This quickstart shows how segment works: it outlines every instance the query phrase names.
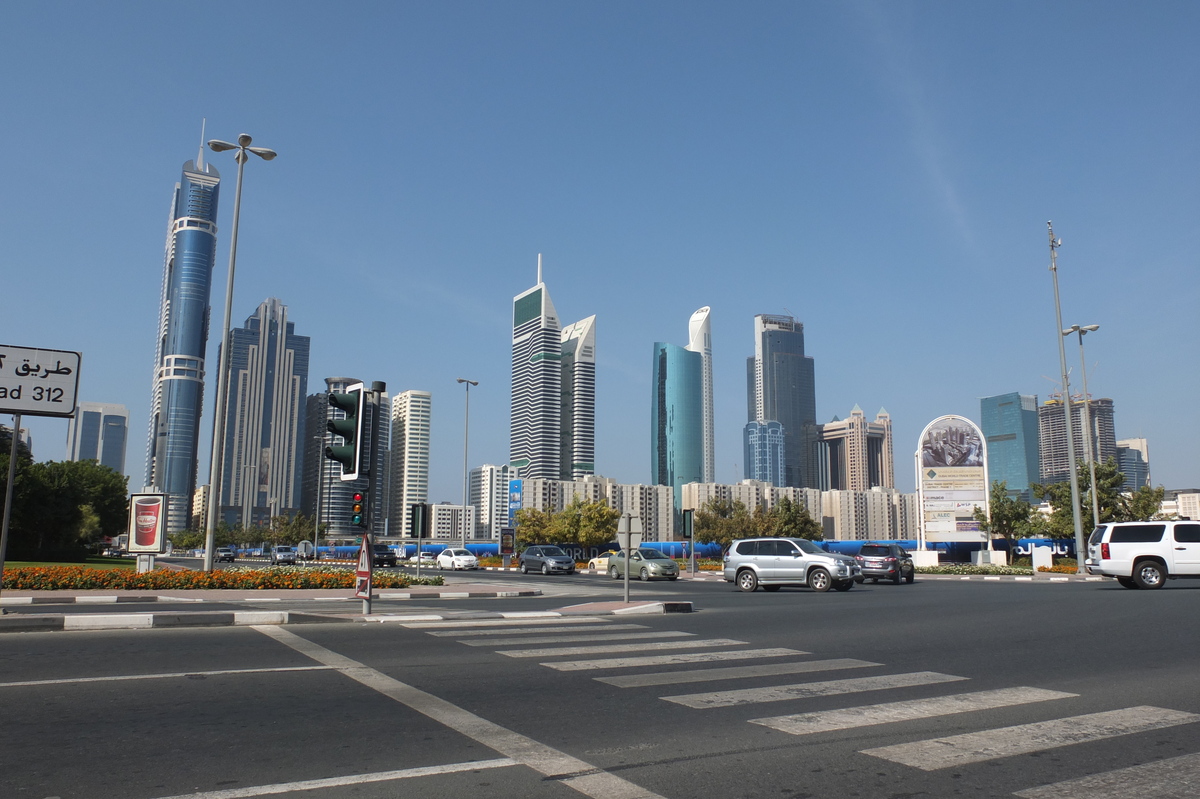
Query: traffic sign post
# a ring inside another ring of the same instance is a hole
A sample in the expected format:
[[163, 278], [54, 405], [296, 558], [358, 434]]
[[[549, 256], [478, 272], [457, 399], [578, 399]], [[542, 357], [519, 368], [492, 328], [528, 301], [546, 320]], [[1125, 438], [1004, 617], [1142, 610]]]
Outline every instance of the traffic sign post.
[[686, 509], [682, 511], [682, 536], [688, 548], [689, 570], [689, 574], [694, 576], [696, 563], [695, 554], [694, 531], [694, 511], [691, 509]]
[[362, 536], [356, 572], [356, 583], [355, 596], [363, 600], [363, 614], [368, 616], [371, 612], [372, 579], [373, 559], [373, 548], [371, 542], [372, 537], [369, 532]]
[[633, 548], [640, 547], [643, 531], [640, 516], [626, 513], [622, 515], [618, 521], [618, 542], [625, 554], [624, 563], [624, 602], [628, 603], [630, 599], [630, 587], [631, 557]]

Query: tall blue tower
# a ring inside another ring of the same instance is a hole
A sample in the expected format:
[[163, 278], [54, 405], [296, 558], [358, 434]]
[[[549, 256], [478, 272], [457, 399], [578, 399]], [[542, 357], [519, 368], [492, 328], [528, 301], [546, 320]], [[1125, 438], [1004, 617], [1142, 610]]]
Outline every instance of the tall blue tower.
[[1036, 395], [1024, 395], [1015, 392], [980, 399], [981, 430], [986, 439], [989, 479], [994, 482], [1005, 481], [1009, 496], [1027, 501], [1033, 500], [1030, 484], [1040, 480], [1039, 427]]
[[681, 489], [684, 484], [703, 481], [705, 444], [704, 431], [703, 355], [669, 343], [655, 342], [654, 347], [652, 414], [652, 484], [672, 486], [676, 511], [680, 510], [682, 495]]
[[146, 467], [146, 487], [169, 494], [168, 533], [187, 529], [196, 482], [199, 435], [205, 375], [205, 350], [209, 329], [211, 280], [216, 248], [216, 220], [220, 175], [216, 169], [204, 163], [202, 146], [199, 156], [183, 166], [182, 175], [173, 192], [166, 240], [159, 326], [156, 348]]

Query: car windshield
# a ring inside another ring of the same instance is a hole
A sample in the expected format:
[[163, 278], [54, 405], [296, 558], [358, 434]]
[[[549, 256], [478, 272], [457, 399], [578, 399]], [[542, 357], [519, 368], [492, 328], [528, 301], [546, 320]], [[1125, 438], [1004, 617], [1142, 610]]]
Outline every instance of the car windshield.
[[644, 559], [667, 559], [663, 553], [655, 549], [641, 549], [640, 552]]
[[451, 554], [455, 556], [469, 556], [470, 552], [466, 550], [460, 549], [452, 550]]
[[812, 542], [806, 539], [793, 539], [794, 543], [804, 552], [810, 554], [825, 554], [824, 550], [817, 546]]
[[541, 548], [541, 554], [547, 556], [562, 556], [565, 554], [560, 548], [551, 546], [546, 546]]
[[288, 553], [293, 551], [292, 547], [285, 546], [277, 547], [276, 551], [280, 553]]
[[863, 546], [860, 551], [860, 555], [870, 557], [877, 557], [889, 555], [888, 547], [875, 545], [876, 546]]

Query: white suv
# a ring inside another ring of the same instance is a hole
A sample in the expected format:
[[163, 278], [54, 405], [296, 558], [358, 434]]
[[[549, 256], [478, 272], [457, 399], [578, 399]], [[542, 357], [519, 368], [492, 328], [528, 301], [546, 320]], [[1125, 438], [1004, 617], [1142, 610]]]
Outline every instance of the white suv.
[[1155, 522], [1125, 522], [1100, 525], [1092, 533], [1088, 541], [1088, 550], [1085, 565], [1089, 574], [1112, 576], [1125, 588], [1160, 589], [1167, 579], [1181, 578], [1200, 578], [1200, 522], [1188, 521], [1159, 521]]
[[824, 551], [810, 540], [795, 538], [736, 539], [724, 555], [723, 577], [728, 582], [734, 582], [742, 591], [753, 592], [761, 585], [765, 591], [778, 591], [782, 585], [806, 586], [817, 592], [825, 592], [832, 588], [838, 591], [850, 591], [861, 574], [861, 569], [853, 558]]

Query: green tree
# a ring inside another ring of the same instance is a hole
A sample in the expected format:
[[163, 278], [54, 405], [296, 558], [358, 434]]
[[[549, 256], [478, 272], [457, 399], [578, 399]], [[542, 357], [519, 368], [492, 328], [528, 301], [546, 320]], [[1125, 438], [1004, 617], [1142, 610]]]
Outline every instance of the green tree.
[[729, 501], [713, 498], [695, 512], [693, 523], [694, 540], [698, 543], [716, 543], [727, 548], [734, 539], [755, 534], [755, 524], [753, 516], [741, 501]]
[[[1132, 495], [1120, 492], [1124, 478], [1113, 457], [1106, 461], [1096, 463], [1096, 495], [1098, 503], [1100, 523], [1146, 520], [1160, 516], [1161, 504], [1165, 492], [1163, 488], [1153, 489], [1144, 486]], [[1043, 525], [1047, 535], [1053, 538], [1073, 538], [1074, 530], [1069, 481], [1046, 485], [1033, 484], [1034, 495], [1050, 502], [1053, 512]], [[1093, 522], [1090, 474], [1086, 462], [1080, 460], [1078, 466], [1081, 497], [1081, 517], [1085, 531], [1090, 530]]]
[[515, 517], [517, 528], [517, 537], [522, 547], [535, 544], [545, 544], [553, 542], [554, 535], [551, 522], [551, 514], [534, 508], [522, 508], [516, 512]]
[[812, 518], [804, 504], [796, 502], [785, 496], [776, 503], [771, 512], [775, 518], [774, 535], [817, 540], [824, 538], [824, 531], [820, 522]]
[[580, 509], [580, 523], [578, 529], [578, 539], [574, 542], [585, 548], [607, 544], [615, 539], [620, 516], [620, 512], [603, 502], [583, 503]]
[[79, 557], [86, 553], [89, 544], [99, 540], [103, 536], [116, 536], [126, 532], [127, 510], [126, 478], [110, 468], [90, 460], [34, 463], [27, 464], [14, 485], [14, 500], [10, 529], [10, 552], [13, 556], [47, 559]]
[[1161, 486], [1153, 489], [1148, 486], [1141, 486], [1136, 492], [1122, 496], [1122, 506], [1117, 521], [1145, 521], [1162, 518], [1161, 507], [1166, 490]]
[[999, 536], [1005, 538], [1009, 545], [1007, 551], [1012, 552], [1014, 542], [1019, 538], [1032, 536], [1036, 529], [1033, 517], [1036, 513], [1033, 507], [1026, 501], [1009, 495], [1005, 481], [993, 481], [989, 497], [989, 507], [987, 512], [977, 506], [973, 515], [980, 525], [980, 529], [994, 537]]

